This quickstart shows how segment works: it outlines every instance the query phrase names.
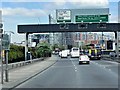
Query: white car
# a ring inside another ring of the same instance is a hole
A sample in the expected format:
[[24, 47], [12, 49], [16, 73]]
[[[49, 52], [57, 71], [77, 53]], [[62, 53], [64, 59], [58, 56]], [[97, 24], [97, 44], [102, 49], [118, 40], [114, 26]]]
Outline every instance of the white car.
[[79, 60], [79, 64], [89, 64], [90, 62], [90, 60], [88, 56], [86, 55], [80, 55]]
[[66, 57], [67, 59], [68, 54], [66, 50], [62, 50], [61, 53], [61, 58], [64, 57]]

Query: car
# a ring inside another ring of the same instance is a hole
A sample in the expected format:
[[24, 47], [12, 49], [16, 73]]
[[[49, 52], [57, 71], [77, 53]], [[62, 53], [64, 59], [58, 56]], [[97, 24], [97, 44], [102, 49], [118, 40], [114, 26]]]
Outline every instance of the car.
[[67, 59], [68, 54], [66, 50], [62, 50], [61, 53], [61, 58], [64, 57], [66, 57]]
[[110, 52], [109, 56], [110, 54], [110, 57], [117, 57], [117, 54], [114, 52]]
[[86, 55], [80, 55], [79, 60], [79, 64], [89, 64], [90, 62], [90, 60], [88, 56]]
[[61, 57], [62, 51], [59, 52], [59, 57]]
[[64, 50], [66, 51], [68, 56], [70, 55], [70, 50]]
[[52, 51], [52, 54], [55, 54], [55, 51]]
[[55, 51], [55, 55], [58, 55], [59, 53], [59, 51]]

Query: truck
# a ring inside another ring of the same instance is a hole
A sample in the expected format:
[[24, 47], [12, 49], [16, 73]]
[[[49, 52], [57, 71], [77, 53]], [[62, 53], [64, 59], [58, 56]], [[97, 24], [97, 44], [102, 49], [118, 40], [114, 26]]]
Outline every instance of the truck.
[[91, 59], [89, 60], [94, 59], [100, 60], [101, 58], [101, 49], [89, 49], [88, 52], [88, 57]]

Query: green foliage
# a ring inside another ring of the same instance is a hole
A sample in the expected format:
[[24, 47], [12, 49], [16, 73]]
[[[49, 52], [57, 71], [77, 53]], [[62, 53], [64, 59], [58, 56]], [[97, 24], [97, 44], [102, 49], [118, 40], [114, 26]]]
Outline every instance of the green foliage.
[[23, 46], [11, 45], [10, 44], [10, 49], [8, 57], [9, 62], [15, 62], [19, 61], [24, 60], [24, 47]]
[[59, 45], [59, 49], [62, 50], [66, 49], [65, 48], [65, 46], [61, 45]]
[[83, 48], [81, 49], [90, 49], [90, 47], [85, 45], [81, 47]]
[[35, 48], [29, 48], [28, 50], [30, 51], [33, 59], [35, 59], [37, 57], [37, 53]]
[[[12, 45], [11, 44], [9, 53], [8, 57], [9, 63], [23, 61], [25, 60], [25, 47], [22, 46]], [[51, 52], [52, 52], [50, 48], [50, 45], [48, 43], [42, 42], [44, 43], [39, 43], [36, 48], [28, 48], [28, 51], [31, 52], [33, 60], [35, 58], [43, 57], [50, 56], [51, 56]]]
[[56, 44], [55, 43], [52, 47], [52, 50], [55, 50], [57, 48], [60, 50], [64, 50], [65, 48], [65, 46]]
[[50, 46], [48, 43], [44, 42], [43, 43], [39, 43], [36, 48], [37, 57], [39, 58], [40, 57], [45, 57], [50, 55], [51, 57], [50, 53], [51, 55], [51, 51]]
[[55, 48], [59, 48], [59, 45], [58, 44], [54, 44], [52, 47], [52, 50], [55, 50]]

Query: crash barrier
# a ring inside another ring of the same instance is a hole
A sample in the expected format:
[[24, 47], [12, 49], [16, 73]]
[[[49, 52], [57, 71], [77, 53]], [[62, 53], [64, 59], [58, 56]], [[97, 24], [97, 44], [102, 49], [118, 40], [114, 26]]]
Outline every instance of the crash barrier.
[[[14, 63], [8, 64], [8, 68], [9, 70], [12, 69], [24, 66], [30, 64], [40, 61], [44, 60], [44, 58], [38, 58], [36, 59], [35, 59], [24, 61]], [[5, 68], [5, 63], [4, 66]]]

